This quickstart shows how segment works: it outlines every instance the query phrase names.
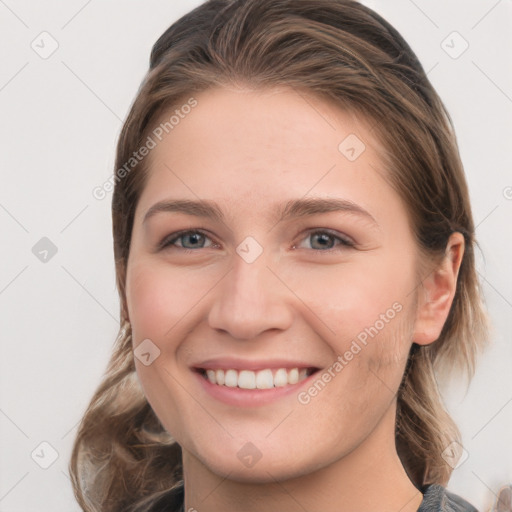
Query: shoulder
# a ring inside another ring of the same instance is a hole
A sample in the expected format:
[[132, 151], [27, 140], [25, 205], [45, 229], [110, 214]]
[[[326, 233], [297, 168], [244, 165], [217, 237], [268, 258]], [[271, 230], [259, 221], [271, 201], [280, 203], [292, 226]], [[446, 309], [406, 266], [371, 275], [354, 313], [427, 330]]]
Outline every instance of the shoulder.
[[448, 491], [442, 486], [438, 484], [431, 484], [422, 489], [424, 496], [423, 502], [417, 512], [478, 512], [478, 510], [465, 500], [459, 496]]

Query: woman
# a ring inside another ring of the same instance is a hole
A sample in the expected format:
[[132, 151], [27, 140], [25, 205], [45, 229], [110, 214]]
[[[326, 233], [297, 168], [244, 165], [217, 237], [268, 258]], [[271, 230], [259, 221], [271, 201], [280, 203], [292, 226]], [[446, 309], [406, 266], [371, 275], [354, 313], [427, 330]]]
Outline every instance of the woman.
[[121, 329], [107, 374], [92, 400], [77, 434], [71, 465], [76, 497], [84, 510], [119, 511], [322, 510], [393, 511], [476, 510], [444, 488], [463, 450], [456, 427], [442, 405], [435, 378], [444, 369], [473, 372], [475, 357], [487, 334], [474, 260], [474, 227], [466, 183], [449, 117], [411, 49], [394, 28], [368, 8], [352, 0], [209, 0], [173, 24], [153, 46], [150, 66], [125, 123], [118, 143], [112, 211], [117, 283], [121, 301]]

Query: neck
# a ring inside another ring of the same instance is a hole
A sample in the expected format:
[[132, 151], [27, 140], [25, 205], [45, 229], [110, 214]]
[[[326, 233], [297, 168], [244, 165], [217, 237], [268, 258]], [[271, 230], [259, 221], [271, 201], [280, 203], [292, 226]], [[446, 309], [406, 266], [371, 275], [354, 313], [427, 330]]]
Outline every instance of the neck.
[[205, 512], [235, 511], [256, 512], [263, 510], [270, 512], [295, 512], [307, 510], [321, 510], [325, 512], [338, 512], [342, 510], [393, 512], [416, 512], [423, 498], [422, 494], [410, 481], [397, 455], [394, 436], [396, 406], [390, 408], [375, 430], [350, 453], [328, 466], [311, 473], [287, 480], [256, 484], [231, 480], [213, 473], [200, 461], [189, 452], [183, 449], [183, 465], [185, 488], [185, 510]]

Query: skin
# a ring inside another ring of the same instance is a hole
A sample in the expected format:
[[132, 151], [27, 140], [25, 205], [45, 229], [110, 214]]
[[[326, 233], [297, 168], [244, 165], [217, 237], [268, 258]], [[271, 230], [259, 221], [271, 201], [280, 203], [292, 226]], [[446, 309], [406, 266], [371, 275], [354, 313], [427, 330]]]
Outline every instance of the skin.
[[[436, 340], [449, 313], [464, 247], [460, 233], [451, 236], [443, 263], [418, 286], [418, 251], [404, 204], [387, 182], [379, 157], [379, 144], [364, 121], [312, 95], [284, 88], [263, 91], [239, 88], [214, 88], [196, 96], [198, 104], [148, 156], [150, 175], [136, 209], [127, 272], [126, 297], [135, 347], [148, 337], [160, 350], [160, 356], [148, 367], [136, 360], [137, 372], [145, 394], [162, 423], [182, 447], [185, 484], [185, 508], [205, 512], [228, 510], [293, 512], [301, 510], [416, 511], [423, 497], [410, 481], [396, 453], [394, 435], [396, 396], [412, 341], [424, 345]], [[326, 371], [347, 350], [356, 336], [379, 319], [396, 302], [402, 309], [308, 404], [300, 404], [295, 393], [260, 407], [234, 407], [215, 400], [203, 390], [189, 366], [211, 357], [238, 356], [247, 360], [299, 357]], [[288, 201], [305, 197], [348, 199], [368, 211], [377, 222], [353, 213], [336, 211], [280, 221], [274, 210]], [[163, 199], [200, 199], [215, 201], [224, 214], [224, 221], [172, 212], [159, 212], [143, 223], [148, 208]], [[356, 134], [367, 148], [355, 161], [349, 161], [337, 148], [348, 134]], [[235, 250], [248, 235], [263, 247], [263, 254], [249, 264]], [[236, 454], [250, 440], [263, 456], [253, 467], [245, 467]], [[181, 238], [160, 250], [159, 243], [173, 233], [188, 229], [204, 230], [206, 239]], [[327, 249], [319, 243], [319, 231], [328, 229], [335, 237], [326, 237]], [[355, 245], [346, 247], [335, 236], [349, 237]]]

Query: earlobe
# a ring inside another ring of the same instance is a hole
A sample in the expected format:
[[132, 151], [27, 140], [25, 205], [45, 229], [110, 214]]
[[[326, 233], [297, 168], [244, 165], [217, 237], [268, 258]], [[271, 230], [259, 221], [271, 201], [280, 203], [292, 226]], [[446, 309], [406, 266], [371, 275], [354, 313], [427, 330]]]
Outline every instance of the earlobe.
[[449, 237], [444, 258], [439, 266], [427, 275], [419, 288], [418, 305], [413, 341], [420, 345], [426, 345], [432, 343], [438, 339], [448, 316], [456, 291], [457, 279], [465, 248], [464, 236], [460, 233], [456, 232]]

